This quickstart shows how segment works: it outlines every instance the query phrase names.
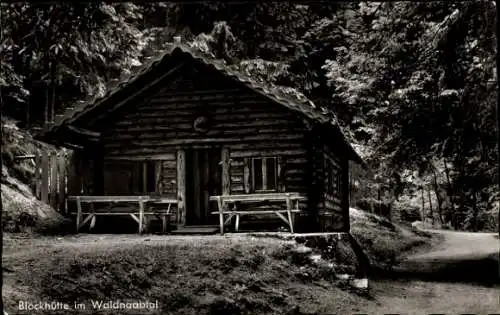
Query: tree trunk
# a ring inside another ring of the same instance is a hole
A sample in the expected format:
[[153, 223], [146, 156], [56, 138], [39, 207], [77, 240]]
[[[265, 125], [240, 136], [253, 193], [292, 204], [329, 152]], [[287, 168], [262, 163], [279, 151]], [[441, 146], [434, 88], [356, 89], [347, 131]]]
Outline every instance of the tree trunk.
[[350, 204], [354, 204], [354, 202], [356, 199], [355, 193], [354, 176], [353, 171], [349, 172], [349, 178], [350, 176], [349, 183], [350, 191], [349, 196], [350, 200], [349, 201]]
[[380, 215], [382, 214], [381, 199], [381, 189], [379, 185], [378, 190], [378, 199], [377, 210], [377, 214]]
[[55, 90], [55, 86], [53, 83], [51, 89], [52, 94], [51, 101], [51, 110], [50, 123], [53, 124], [55, 120], [55, 107], [56, 99]]
[[56, 93], [55, 71], [56, 69], [56, 61], [54, 60], [50, 63], [51, 83], [51, 100], [50, 119], [50, 123], [53, 124], [55, 119], [55, 113]]
[[448, 195], [451, 207], [451, 222], [454, 229], [456, 229], [455, 220], [455, 215], [456, 215], [455, 211], [454, 194], [453, 189], [450, 178], [450, 173], [447, 164], [446, 159], [444, 162], [446, 179], [447, 181], [447, 195]]
[[30, 90], [30, 95], [28, 97], [26, 105], [26, 113], [25, 111], [26, 117], [26, 129], [30, 130], [30, 113], [31, 107], [30, 109], [31, 92], [31, 88]]
[[44, 112], [44, 128], [46, 129], [48, 126], [49, 114], [48, 109], [49, 111], [49, 92], [48, 85], [46, 84], [44, 84], [45, 93]]
[[433, 173], [433, 177], [434, 191], [436, 196], [437, 202], [437, 208], [439, 220], [441, 225], [443, 225], [442, 210], [442, 205], [443, 201], [439, 193], [439, 186], [437, 182], [437, 174], [434, 165], [431, 165], [431, 168]]
[[[497, 149], [500, 148], [500, 112], [497, 108], [496, 112], [497, 124]], [[498, 217], [498, 235], [500, 239], [500, 212], [499, 210]], [[497, 22], [500, 17], [500, 10], [496, 9], [496, 14]], [[497, 66], [497, 70], [500, 66], [500, 59], [496, 57]], [[500, 154], [497, 154], [497, 165], [500, 165]], [[499, 179], [500, 177], [500, 167], [497, 167], [497, 175]], [[500, 262], [498, 265], [498, 272], [500, 275]], [[499, 189], [500, 187], [500, 181], [498, 181]]]
[[425, 206], [424, 190], [424, 186], [422, 184], [421, 189], [421, 193], [422, 205], [421, 209], [422, 223], [423, 225], [425, 221], [425, 209], [424, 204]]
[[473, 216], [473, 231], [476, 232], [478, 231], [478, 214], [477, 201], [476, 190], [474, 187], [473, 192], [472, 198]]
[[[42, 86], [44, 87], [45, 93], [44, 115], [44, 128], [46, 131], [48, 127], [49, 113], [49, 93], [48, 88], [49, 84], [44, 80], [42, 82]], [[44, 69], [43, 67], [44, 72], [43, 75], [49, 73], [50, 71], [50, 53], [49, 48], [47, 45], [44, 50], [49, 54], [44, 56]], [[45, 28], [44, 33], [45, 38], [48, 38], [47, 29], [46, 30]]]
[[458, 218], [456, 215], [455, 222], [456, 225], [458, 228], [459, 220], [463, 223], [464, 215], [466, 212], [465, 208], [466, 202], [466, 197], [465, 172], [466, 172], [465, 167], [465, 153], [464, 138], [464, 134], [463, 136], [464, 130], [462, 126], [460, 141], [459, 140], [460, 147], [458, 160], [459, 166], [458, 164], [459, 171], [458, 182], [459, 186], [458, 187], [460, 195], [459, 200], [459, 205]]
[[431, 196], [431, 190], [429, 189], [427, 190], [428, 194], [429, 204], [430, 209], [430, 213], [431, 217], [432, 226], [433, 228], [435, 224], [435, 220], [434, 216], [432, 203]]
[[[496, 112], [497, 124], [497, 149], [500, 148], [500, 112], [497, 108]], [[500, 239], [500, 212], [499, 210], [498, 217], [498, 235]], [[500, 17], [500, 10], [496, 10], [497, 17], [496, 21], [498, 21]], [[500, 59], [496, 57], [497, 66], [497, 70], [500, 66]], [[500, 154], [497, 154], [497, 165], [500, 165]], [[497, 167], [497, 178], [500, 178], [500, 167]], [[498, 271], [500, 275], [500, 262], [498, 265]], [[498, 181], [499, 189], [500, 187], [500, 181]]]

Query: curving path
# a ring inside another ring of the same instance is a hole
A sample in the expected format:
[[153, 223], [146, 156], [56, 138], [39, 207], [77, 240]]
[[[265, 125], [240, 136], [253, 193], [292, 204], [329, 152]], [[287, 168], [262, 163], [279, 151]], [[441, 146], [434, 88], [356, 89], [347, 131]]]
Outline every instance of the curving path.
[[399, 277], [419, 278], [419, 279], [454, 282], [468, 282], [485, 284], [490, 285], [500, 283], [500, 272], [499, 259], [500, 241], [497, 234], [493, 233], [477, 233], [434, 230], [427, 230], [427, 232], [441, 234], [443, 241], [432, 248], [422, 252], [413, 253], [402, 257], [401, 262], [394, 270]]

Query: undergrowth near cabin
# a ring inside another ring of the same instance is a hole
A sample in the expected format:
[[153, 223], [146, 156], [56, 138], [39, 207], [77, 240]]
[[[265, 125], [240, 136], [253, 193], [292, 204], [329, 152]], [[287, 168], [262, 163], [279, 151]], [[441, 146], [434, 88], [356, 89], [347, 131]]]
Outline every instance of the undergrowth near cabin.
[[374, 268], [390, 269], [393, 266], [398, 263], [398, 259], [402, 253], [408, 252], [418, 248], [421, 248], [440, 241], [439, 237], [418, 229], [410, 229], [405, 226], [392, 223], [388, 219], [353, 208], [350, 209], [351, 229], [351, 233], [359, 243], [370, 259], [371, 263]]

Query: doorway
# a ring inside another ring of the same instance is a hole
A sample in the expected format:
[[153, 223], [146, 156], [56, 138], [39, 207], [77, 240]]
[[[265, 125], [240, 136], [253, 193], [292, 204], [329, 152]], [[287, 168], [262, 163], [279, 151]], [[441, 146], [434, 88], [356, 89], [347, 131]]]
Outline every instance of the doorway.
[[218, 221], [218, 217], [209, 213], [217, 209], [215, 204], [209, 201], [209, 195], [221, 195], [221, 167], [219, 163], [221, 159], [221, 148], [211, 148], [209, 149], [186, 149], [186, 225], [216, 225]]

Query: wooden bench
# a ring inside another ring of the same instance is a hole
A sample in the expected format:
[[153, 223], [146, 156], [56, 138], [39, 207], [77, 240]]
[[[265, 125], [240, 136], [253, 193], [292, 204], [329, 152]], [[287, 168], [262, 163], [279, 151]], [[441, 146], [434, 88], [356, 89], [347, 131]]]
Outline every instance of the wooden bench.
[[[220, 231], [222, 235], [224, 232], [224, 227], [235, 215], [236, 219], [235, 226], [235, 231], [239, 230], [240, 217], [247, 215], [270, 214], [275, 214], [289, 226], [291, 234], [293, 231], [293, 219], [292, 214], [295, 213], [300, 212], [299, 205], [299, 201], [306, 198], [297, 193], [268, 193], [266, 194], [252, 194], [230, 195], [210, 196], [210, 201], [216, 201], [217, 203], [218, 211], [211, 212], [211, 214], [219, 214]], [[238, 202], [262, 202], [264, 201], [281, 201], [286, 202], [286, 209], [268, 210], [241, 210], [235, 209], [235, 204]], [[233, 209], [228, 208], [230, 204], [234, 205]], [[229, 216], [225, 220], [224, 218], [225, 214]], [[287, 213], [287, 218], [282, 214]]]
[[[166, 232], [168, 218], [172, 215], [172, 205], [177, 204], [177, 200], [168, 198], [145, 196], [69, 196], [67, 201], [76, 201], [77, 206], [76, 219], [76, 232], [89, 221], [91, 229], [95, 224], [96, 216], [123, 215], [130, 215], [139, 224], [139, 234], [148, 228], [145, 217], [148, 215], [154, 215], [158, 217], [162, 220], [162, 231]], [[165, 209], [160, 210], [146, 209], [147, 203], [158, 205], [166, 205]], [[95, 203], [109, 203], [108, 207], [97, 209], [93, 208]], [[117, 204], [131, 204], [137, 203], [139, 207], [117, 207]], [[90, 204], [90, 211], [82, 211], [82, 203], [86, 203]]]

